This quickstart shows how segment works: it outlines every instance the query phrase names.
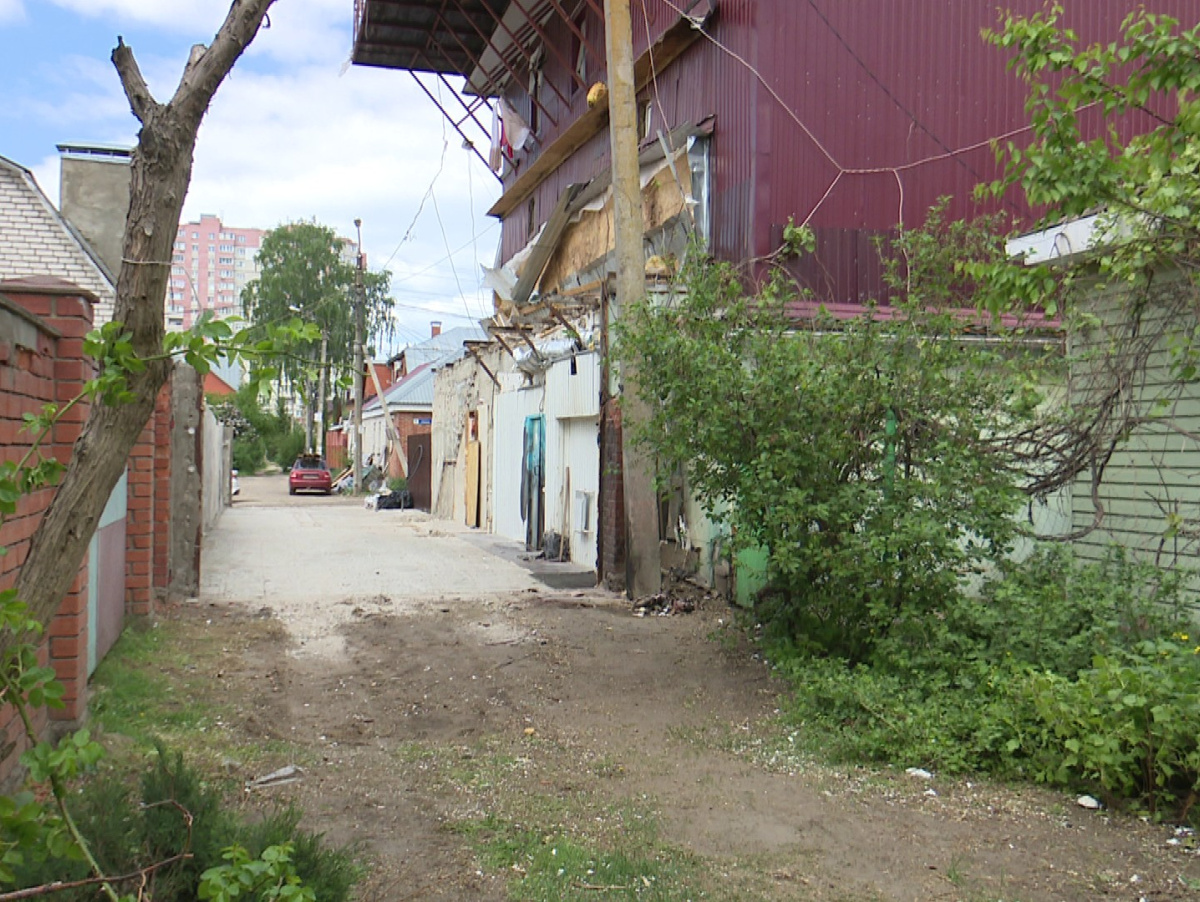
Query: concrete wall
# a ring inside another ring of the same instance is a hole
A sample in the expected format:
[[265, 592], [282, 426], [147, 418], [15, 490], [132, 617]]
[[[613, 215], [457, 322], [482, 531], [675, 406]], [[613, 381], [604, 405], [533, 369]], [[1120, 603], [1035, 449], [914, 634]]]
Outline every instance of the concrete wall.
[[171, 381], [172, 397], [169, 486], [170, 510], [168, 580], [168, 596], [174, 598], [192, 597], [198, 594], [199, 586], [201, 537], [203, 533], [202, 483], [202, 379], [196, 370], [181, 363], [174, 368]]
[[556, 361], [546, 373], [547, 458], [546, 467], [546, 529], [568, 537], [571, 561], [597, 568], [598, 550], [598, 502], [600, 471], [599, 436], [599, 402], [601, 373], [599, 353], [582, 353], [572, 358]]
[[125, 220], [129, 209], [131, 162], [130, 153], [118, 151], [88, 152], [86, 148], [64, 148], [60, 163], [60, 212], [80, 233], [115, 277], [120, 271]]
[[[474, 357], [466, 356], [438, 370], [435, 377], [434, 418], [432, 434], [432, 483], [433, 511], [436, 516], [463, 522], [466, 516], [466, 474], [467, 442], [466, 429], [469, 414], [474, 414], [480, 448], [480, 527], [490, 532], [495, 530], [495, 494], [494, 459], [496, 386]], [[493, 374], [501, 372], [508, 357], [497, 346], [476, 350]]]

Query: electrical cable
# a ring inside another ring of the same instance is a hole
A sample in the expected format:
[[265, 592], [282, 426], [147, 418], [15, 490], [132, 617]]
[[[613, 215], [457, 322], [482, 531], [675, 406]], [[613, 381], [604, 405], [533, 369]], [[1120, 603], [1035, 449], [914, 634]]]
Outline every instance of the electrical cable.
[[[463, 305], [464, 311], [470, 316], [471, 311], [468, 308], [466, 295], [463, 291], [457, 272], [457, 268], [454, 263], [452, 254], [450, 257], [450, 264], [458, 289], [460, 299]], [[449, 254], [449, 244], [443, 221], [440, 215], [440, 210], [436, 199], [436, 195], [431, 195], [433, 204], [433, 208], [442, 234], [444, 243]]]

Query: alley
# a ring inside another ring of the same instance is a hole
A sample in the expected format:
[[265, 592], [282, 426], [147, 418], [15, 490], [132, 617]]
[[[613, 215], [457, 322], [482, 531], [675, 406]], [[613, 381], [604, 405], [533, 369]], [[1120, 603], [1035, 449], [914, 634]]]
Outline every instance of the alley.
[[[964, 900], [1183, 899], [1200, 872], [1195, 854], [1167, 844], [1171, 832], [1130, 818], [1077, 810], [1064, 795], [967, 780], [822, 765], [797, 750], [802, 728], [780, 724], [781, 688], [722, 600], [700, 596], [693, 614], [636, 617], [622, 597], [596, 589], [554, 589], [532, 577], [519, 557], [461, 528], [412, 512], [370, 512], [350, 498], [288, 498], [283, 479], [244, 479], [242, 495], [206, 542], [202, 596], [173, 610], [179, 646], [207, 665], [181, 667], [199, 704], [207, 692], [223, 706], [217, 729], [227, 747], [256, 750], [222, 765], [246, 787], [246, 805], [298, 804], [308, 824], [335, 842], [361, 844], [371, 869], [359, 891], [360, 902], [438, 899], [461, 900], [633, 898], [747, 900]], [[301, 768], [295, 782], [258, 787], [255, 778], [290, 764]], [[624, 876], [603, 880], [604, 869], [622, 862]]]
[[286, 475], [242, 478], [242, 491], [203, 547], [201, 597], [236, 603], [277, 616], [302, 651], [335, 651], [342, 642], [337, 627], [350, 619], [354, 611], [383, 611], [400, 616], [452, 599], [522, 591], [539, 585], [528, 571], [493, 554], [483, 553], [463, 538], [468, 529], [431, 519], [420, 511], [366, 511], [360, 498], [306, 494], [288, 496]]

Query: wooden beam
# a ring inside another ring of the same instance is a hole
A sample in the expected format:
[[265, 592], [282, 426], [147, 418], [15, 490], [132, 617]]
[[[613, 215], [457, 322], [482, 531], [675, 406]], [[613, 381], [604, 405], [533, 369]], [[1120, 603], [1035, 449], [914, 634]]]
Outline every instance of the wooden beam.
[[476, 362], [490, 378], [496, 387], [500, 389], [501, 385], [497, 377], [482, 359], [475, 349], [467, 345], [466, 348], [467, 352], [474, 358]]
[[533, 247], [513, 292], [511, 300], [514, 305], [519, 308], [527, 302], [558, 245], [572, 212], [571, 204], [586, 185], [576, 183], [568, 186], [560, 195], [555, 207]]
[[549, 304], [548, 308], [553, 318], [559, 322], [570, 334], [577, 344], [581, 347], [583, 346], [583, 340], [579, 333], [553, 304]]
[[[397, 427], [393, 420], [373, 362], [367, 364], [376, 391], [379, 398], [388, 436], [392, 443], [397, 457], [400, 462], [403, 475], [407, 479], [408, 471], [406, 456]], [[386, 476], [387, 462], [385, 458], [382, 469]]]

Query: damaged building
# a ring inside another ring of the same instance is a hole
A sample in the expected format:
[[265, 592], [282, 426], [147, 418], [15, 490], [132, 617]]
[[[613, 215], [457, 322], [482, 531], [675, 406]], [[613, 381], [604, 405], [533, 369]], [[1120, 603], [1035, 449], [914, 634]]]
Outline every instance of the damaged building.
[[[834, 314], [850, 315], [886, 297], [877, 244], [903, 224], [917, 224], [941, 197], [951, 198], [945, 215], [956, 220], [1003, 208], [1019, 221], [1030, 213], [1016, 201], [979, 202], [972, 189], [1000, 174], [991, 141], [1020, 133], [1027, 123], [1024, 91], [1003, 53], [985, 45], [980, 32], [999, 23], [991, 0], [880, 0], [865, 17], [859, 5], [819, 0], [643, 0], [631, 6], [647, 291], [665, 290], [693, 241], [717, 259], [748, 265], [748, 273], [781, 246], [788, 223], [812, 226], [816, 252], [792, 264], [794, 277]], [[486, 342], [468, 342], [464, 356], [436, 367], [431, 477], [434, 512], [526, 542], [528, 548], [596, 566], [598, 578], [619, 584], [626, 565], [619, 379], [606, 367], [610, 328], [619, 300], [613, 294], [614, 252], [605, 15], [602, 0], [356, 0], [353, 62], [407, 71], [501, 182], [502, 194], [488, 213], [503, 223], [496, 264], [486, 275], [496, 303]], [[669, 480], [657, 507], [664, 566], [695, 568], [704, 580], [721, 585], [728, 572], [722, 526], [703, 519], [680, 479]], [[1093, 0], [1063, 15], [1084, 42], [1111, 38], [1128, 10], [1123, 1]], [[1012, 0], [1016, 14], [1042, 11], [1042, 0]]]

